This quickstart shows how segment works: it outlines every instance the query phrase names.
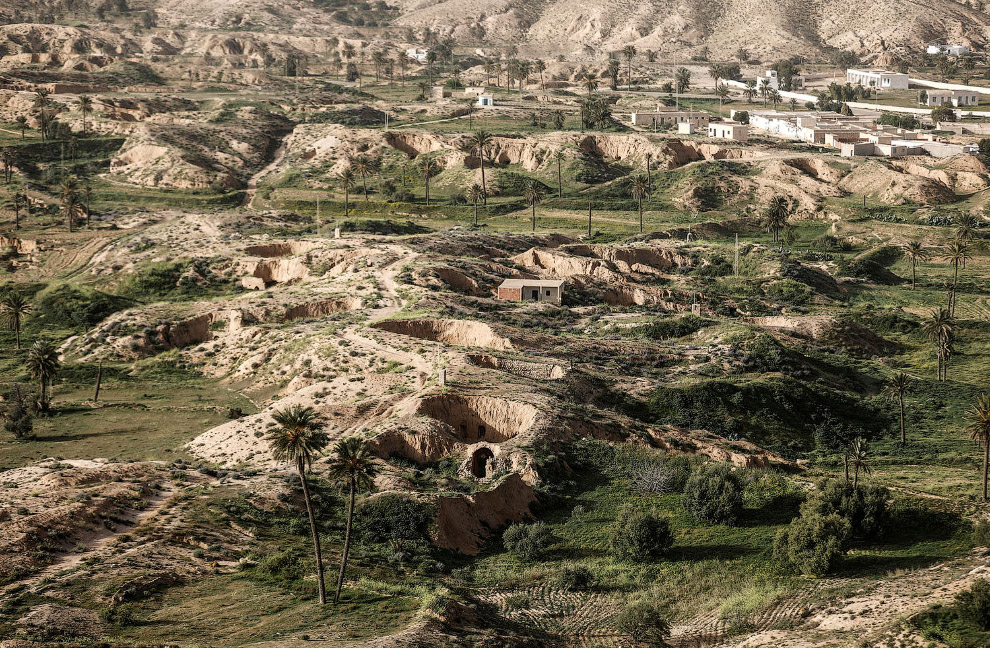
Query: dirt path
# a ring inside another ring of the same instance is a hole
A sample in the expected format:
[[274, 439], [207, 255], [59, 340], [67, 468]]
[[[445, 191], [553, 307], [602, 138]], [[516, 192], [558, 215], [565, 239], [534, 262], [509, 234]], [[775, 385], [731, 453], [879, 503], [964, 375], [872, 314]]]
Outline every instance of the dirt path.
[[250, 209], [254, 209], [253, 203], [256, 196], [259, 179], [274, 170], [283, 160], [287, 152], [287, 140], [291, 133], [283, 138], [273, 157], [272, 161], [262, 169], [250, 177], [247, 183], [247, 189], [241, 206]]
[[144, 509], [128, 511], [120, 520], [130, 524], [111, 530], [101, 527], [76, 539], [76, 544], [85, 546], [84, 550], [69, 554], [31, 576], [14, 582], [0, 589], [0, 604], [14, 587], [21, 594], [26, 590], [31, 591], [43, 582], [49, 583], [61, 574], [74, 569], [96, 555], [115, 539], [124, 533], [131, 533], [140, 526], [152, 519], [167, 506], [177, 491], [170, 483], [166, 483], [165, 487], [147, 498], [147, 505]]

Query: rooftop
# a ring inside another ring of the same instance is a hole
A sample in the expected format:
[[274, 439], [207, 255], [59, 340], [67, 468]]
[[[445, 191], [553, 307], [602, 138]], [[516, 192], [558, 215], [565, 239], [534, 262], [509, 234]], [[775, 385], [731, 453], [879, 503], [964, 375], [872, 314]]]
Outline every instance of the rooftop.
[[504, 288], [530, 287], [534, 286], [541, 287], [561, 287], [565, 281], [561, 280], [529, 279], [507, 279], [499, 286]]

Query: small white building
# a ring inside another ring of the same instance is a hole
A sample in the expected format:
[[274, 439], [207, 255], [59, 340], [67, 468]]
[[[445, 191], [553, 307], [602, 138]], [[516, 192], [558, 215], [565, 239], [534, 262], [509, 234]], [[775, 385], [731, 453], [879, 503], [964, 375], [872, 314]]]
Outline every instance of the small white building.
[[[776, 70], [766, 70], [763, 78], [766, 80], [770, 87], [776, 90], [780, 90], [780, 83], [778, 73]], [[795, 90], [804, 87], [805, 77], [800, 75], [793, 75], [791, 78], [791, 90]]]
[[729, 121], [725, 122], [718, 122], [710, 123], [708, 127], [708, 136], [717, 139], [725, 139], [740, 142], [746, 142], [748, 139], [748, 125], [737, 122]]
[[431, 98], [435, 99], [439, 99], [450, 98], [452, 95], [451, 89], [445, 86], [433, 86], [430, 91]]
[[494, 106], [494, 95], [487, 93], [483, 93], [478, 95], [476, 106], [483, 108], [490, 108]]
[[923, 100], [918, 103], [931, 107], [950, 105], [955, 107], [968, 106], [975, 106], [979, 105], [979, 93], [975, 91], [965, 90], [951, 90], [930, 89], [922, 91], [921, 96]]
[[695, 124], [690, 122], [683, 122], [678, 124], [678, 134], [694, 134], [697, 129]]
[[474, 87], [466, 87], [463, 93], [465, 97], [476, 97], [486, 92], [486, 86], [476, 86]]
[[906, 74], [883, 70], [865, 70], [847, 69], [847, 82], [853, 85], [862, 85], [863, 87], [883, 90], [908, 89], [909, 85], [909, 76]]
[[927, 47], [927, 53], [931, 55], [944, 54], [955, 57], [963, 56], [969, 54], [971, 51], [969, 46], [963, 45], [952, 45], [932, 44]]
[[406, 57], [421, 63], [425, 63], [427, 58], [428, 51], [424, 49], [414, 48], [408, 48], [406, 51]]
[[546, 302], [556, 304], [561, 304], [563, 280], [517, 279], [505, 279], [498, 289], [498, 299], [502, 300], [534, 302]]
[[630, 120], [633, 125], [659, 128], [668, 126], [676, 126], [682, 123], [691, 123], [697, 129], [707, 128], [710, 118], [709, 114], [701, 111], [661, 110], [659, 106], [656, 112], [635, 112], [630, 114]]

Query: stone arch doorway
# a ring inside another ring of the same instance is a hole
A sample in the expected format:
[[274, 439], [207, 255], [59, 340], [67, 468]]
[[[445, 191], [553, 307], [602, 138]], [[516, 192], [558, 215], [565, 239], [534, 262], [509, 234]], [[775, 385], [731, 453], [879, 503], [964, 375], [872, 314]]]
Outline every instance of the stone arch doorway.
[[471, 461], [471, 472], [477, 478], [485, 478], [490, 474], [494, 457], [492, 450], [486, 447], [481, 447], [472, 454]]

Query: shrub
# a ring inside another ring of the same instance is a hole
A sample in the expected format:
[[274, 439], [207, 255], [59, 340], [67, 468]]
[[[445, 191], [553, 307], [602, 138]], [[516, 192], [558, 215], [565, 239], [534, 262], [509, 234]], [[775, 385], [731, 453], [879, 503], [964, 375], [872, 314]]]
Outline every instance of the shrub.
[[642, 493], [652, 493], [657, 494], [677, 492], [682, 492], [691, 472], [691, 460], [686, 456], [681, 455], [663, 458], [651, 457], [634, 457], [629, 462], [628, 474], [631, 481], [636, 490]]
[[699, 521], [715, 524], [734, 524], [741, 512], [743, 501], [743, 488], [738, 477], [727, 464], [713, 463], [704, 465], [687, 480], [684, 491], [683, 503], [686, 510]]
[[557, 540], [548, 524], [541, 522], [536, 522], [532, 524], [515, 524], [506, 529], [503, 535], [503, 544], [510, 553], [518, 557], [531, 560], [538, 559], [546, 555], [551, 545]]
[[594, 580], [594, 576], [589, 568], [583, 565], [565, 565], [556, 576], [555, 581], [557, 586], [561, 589], [569, 591], [580, 590], [584, 590], [590, 588]]
[[978, 579], [969, 590], [959, 593], [955, 600], [960, 617], [973, 623], [983, 630], [990, 630], [990, 581], [983, 579]]
[[89, 328], [95, 325], [113, 313], [128, 307], [133, 303], [128, 300], [93, 290], [84, 291], [76, 287], [66, 285], [62, 285], [52, 290], [43, 292], [38, 298], [36, 314], [45, 318], [46, 323], [57, 326]]
[[665, 612], [655, 601], [643, 600], [637, 600], [628, 604], [623, 611], [618, 614], [615, 621], [616, 629], [634, 641], [654, 646], [664, 646], [671, 633], [671, 623], [666, 619]]
[[802, 513], [813, 513], [825, 516], [835, 513], [849, 521], [851, 533], [854, 537], [865, 538], [874, 538], [883, 531], [890, 518], [888, 490], [881, 486], [860, 484], [853, 488], [852, 484], [835, 479], [821, 481], [801, 507]]
[[612, 529], [611, 540], [611, 550], [618, 557], [640, 562], [659, 557], [666, 553], [673, 545], [673, 534], [668, 520], [655, 511], [640, 511], [627, 504], [620, 511]]
[[136, 612], [135, 608], [132, 604], [124, 603], [110, 605], [102, 610], [101, 609], [100, 616], [105, 623], [119, 627], [131, 625], [136, 621]]
[[983, 520], [979, 520], [974, 526], [972, 536], [974, 544], [980, 547], [990, 547], [990, 522]]
[[792, 279], [782, 279], [773, 283], [766, 287], [766, 291], [767, 297], [777, 302], [797, 305], [806, 303], [812, 296], [812, 291], [804, 284]]
[[692, 314], [688, 314], [681, 317], [656, 320], [638, 329], [647, 337], [654, 339], [660, 339], [679, 338], [696, 332], [705, 327], [712, 325], [712, 321], [704, 319]]
[[262, 572], [271, 576], [288, 580], [293, 580], [300, 577], [301, 567], [298, 559], [290, 548], [286, 550], [267, 555], [260, 560], [258, 564], [258, 569]]
[[11, 434], [17, 439], [26, 439], [34, 436], [33, 427], [33, 417], [29, 405], [34, 396], [25, 394], [19, 385], [15, 384], [8, 395], [5, 409], [3, 413], [5, 431]]
[[426, 540], [428, 527], [433, 517], [433, 510], [430, 505], [396, 494], [386, 494], [368, 500], [357, 509], [355, 517], [355, 525], [364, 541], [377, 543]]
[[787, 527], [779, 532], [774, 542], [774, 558], [800, 570], [804, 575], [823, 576], [835, 568], [846, 549], [851, 532], [851, 526], [848, 520], [834, 513], [826, 515], [810, 512], [804, 512]]

